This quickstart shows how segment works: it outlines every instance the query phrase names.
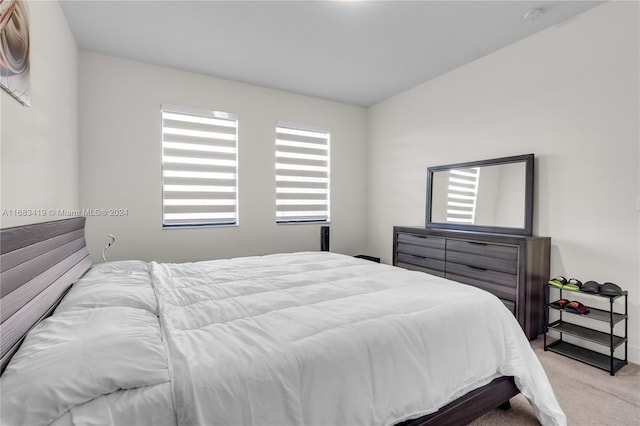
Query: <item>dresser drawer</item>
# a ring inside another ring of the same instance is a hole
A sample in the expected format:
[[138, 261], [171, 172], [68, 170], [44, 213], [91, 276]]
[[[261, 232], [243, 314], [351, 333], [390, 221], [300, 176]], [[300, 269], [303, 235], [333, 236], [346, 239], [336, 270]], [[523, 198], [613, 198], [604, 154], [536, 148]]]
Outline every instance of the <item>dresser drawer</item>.
[[444, 260], [441, 260], [413, 255], [399, 252], [397, 255], [397, 262], [396, 266], [402, 267], [406, 269], [416, 270], [443, 277], [445, 276], [445, 264]]
[[477, 284], [487, 283], [497, 287], [502, 287], [510, 289], [514, 294], [517, 287], [517, 275], [498, 271], [471, 266], [467, 264], [461, 264], [447, 261], [446, 263], [445, 270], [448, 278], [460, 281], [459, 277], [463, 277], [467, 279], [466, 282], [473, 280], [472, 284], [479, 283]]
[[425, 246], [421, 246], [399, 242], [397, 248], [397, 254], [408, 254], [416, 256], [425, 257], [443, 261], [445, 260], [445, 254], [444, 245], [442, 249]]
[[499, 259], [509, 260], [516, 263], [518, 259], [518, 247], [516, 246], [497, 244], [482, 242], [448, 239], [447, 242], [447, 250], [475, 255], [479, 255]]
[[[472, 276], [457, 274], [448, 270], [445, 274], [445, 278], [449, 279], [483, 289], [493, 294], [501, 299], [513, 302], [517, 301], [517, 289], [510, 287], [494, 283], [495, 282], [482, 280]], [[447, 265], [448, 268], [451, 265]]]
[[478, 268], [482, 270], [488, 270], [506, 273], [507, 274], [517, 275], [518, 271], [518, 247], [492, 244], [473, 243], [453, 240], [447, 240], [447, 250], [446, 261]]
[[443, 238], [439, 238], [403, 233], [397, 233], [396, 265], [408, 269], [416, 270], [443, 277], [445, 273], [445, 254], [446, 240]]
[[425, 236], [403, 233], [397, 233], [397, 240], [399, 244], [406, 244], [428, 248], [439, 250], [441, 250], [444, 252], [446, 240], [445, 238], [441, 238]]

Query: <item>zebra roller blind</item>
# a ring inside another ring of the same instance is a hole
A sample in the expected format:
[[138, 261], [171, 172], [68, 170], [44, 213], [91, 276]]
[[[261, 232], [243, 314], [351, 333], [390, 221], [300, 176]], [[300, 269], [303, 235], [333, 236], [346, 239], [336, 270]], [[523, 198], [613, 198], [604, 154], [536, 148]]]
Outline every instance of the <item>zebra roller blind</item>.
[[227, 113], [163, 105], [162, 110], [162, 182], [163, 204], [163, 227], [222, 225], [232, 225], [238, 222], [237, 167], [238, 123], [237, 116]]
[[278, 122], [276, 129], [276, 223], [325, 222], [330, 221], [330, 131], [322, 129], [315, 129], [305, 126]]
[[452, 169], [449, 173], [448, 201], [447, 218], [447, 222], [458, 223], [464, 223], [475, 224], [475, 218], [477, 197], [480, 174], [480, 169], [477, 167], [474, 168], [460, 169]]

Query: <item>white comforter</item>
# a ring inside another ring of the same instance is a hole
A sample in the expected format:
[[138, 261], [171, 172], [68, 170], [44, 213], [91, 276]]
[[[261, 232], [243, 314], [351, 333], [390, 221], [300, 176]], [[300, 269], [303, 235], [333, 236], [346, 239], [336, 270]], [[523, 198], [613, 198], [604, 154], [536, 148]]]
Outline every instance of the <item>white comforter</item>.
[[158, 298], [160, 317], [168, 345], [178, 425], [387, 425], [432, 412], [474, 388], [486, 384], [497, 375], [513, 375], [522, 393], [530, 399], [542, 424], [562, 424], [566, 421], [545, 375], [516, 320], [497, 298], [479, 289], [423, 274], [330, 253], [307, 252], [184, 264], [151, 264], [150, 273]]
[[184, 425], [388, 425], [435, 411], [443, 405], [500, 375], [513, 375], [520, 390], [531, 401], [542, 424], [567, 424], [543, 371], [513, 315], [495, 297], [479, 289], [423, 274], [326, 252], [310, 252], [181, 264], [163, 264], [134, 261], [98, 264], [74, 286], [54, 314], [31, 331], [0, 379], [0, 424], [5, 425]]

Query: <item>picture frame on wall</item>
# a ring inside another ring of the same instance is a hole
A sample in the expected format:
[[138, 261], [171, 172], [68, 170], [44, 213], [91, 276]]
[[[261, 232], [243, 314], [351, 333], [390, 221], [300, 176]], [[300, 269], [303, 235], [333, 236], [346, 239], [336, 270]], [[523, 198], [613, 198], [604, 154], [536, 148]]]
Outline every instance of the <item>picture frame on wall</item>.
[[0, 0], [0, 85], [4, 90], [26, 106], [30, 106], [31, 101], [30, 96], [30, 23], [28, 6], [25, 0]]

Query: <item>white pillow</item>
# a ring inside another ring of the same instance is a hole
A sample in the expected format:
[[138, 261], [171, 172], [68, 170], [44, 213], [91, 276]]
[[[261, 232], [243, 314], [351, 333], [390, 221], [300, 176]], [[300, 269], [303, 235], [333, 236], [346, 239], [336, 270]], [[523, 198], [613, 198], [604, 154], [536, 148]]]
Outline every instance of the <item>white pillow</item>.
[[145, 310], [126, 308], [98, 308], [57, 313], [42, 322], [28, 334], [24, 342], [0, 378], [0, 425], [34, 425], [51, 423], [71, 408], [97, 397], [119, 390], [162, 383], [170, 380], [165, 349], [161, 336], [158, 318]]
[[147, 310], [155, 315], [158, 314], [157, 300], [148, 275], [107, 275], [100, 277], [86, 277], [81, 279], [74, 284], [55, 311], [60, 312], [76, 309], [83, 309], [101, 307], [128, 307]]
[[134, 274], [149, 275], [149, 264], [146, 262], [138, 260], [127, 260], [125, 261], [113, 261], [102, 263], [94, 264], [91, 268], [85, 275], [85, 277], [102, 276], [106, 274]]

